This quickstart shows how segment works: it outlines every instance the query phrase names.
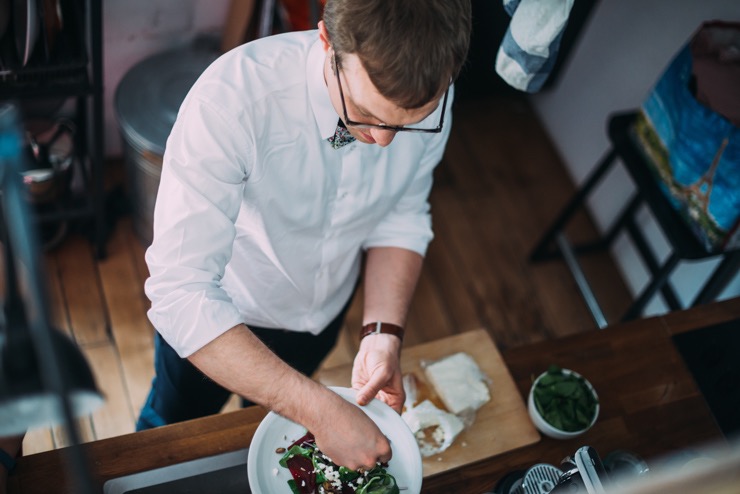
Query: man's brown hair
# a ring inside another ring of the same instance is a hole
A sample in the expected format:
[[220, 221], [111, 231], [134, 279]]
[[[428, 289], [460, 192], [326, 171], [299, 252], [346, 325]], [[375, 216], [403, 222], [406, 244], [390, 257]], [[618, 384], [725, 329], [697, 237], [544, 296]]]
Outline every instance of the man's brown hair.
[[323, 17], [329, 40], [340, 62], [342, 54], [356, 54], [373, 84], [382, 95], [402, 108], [413, 109], [421, 107], [437, 98], [457, 76], [466, 58], [469, 45], [471, 25], [471, 9], [470, 0], [328, 0], [324, 8]]

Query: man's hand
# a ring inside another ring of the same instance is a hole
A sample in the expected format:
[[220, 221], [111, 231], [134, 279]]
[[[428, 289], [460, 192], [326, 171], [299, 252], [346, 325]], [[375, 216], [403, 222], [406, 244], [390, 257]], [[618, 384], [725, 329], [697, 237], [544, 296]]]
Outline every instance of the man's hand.
[[361, 409], [330, 391], [335, 396], [317, 401], [316, 405], [325, 410], [322, 414], [323, 418], [319, 424], [314, 424], [310, 429], [316, 439], [317, 447], [334, 462], [339, 465], [355, 470], [361, 468], [369, 470], [376, 466], [376, 462], [386, 462], [390, 460], [392, 455], [390, 443], [377, 426]]
[[352, 387], [357, 390], [357, 404], [365, 405], [377, 396], [400, 414], [405, 399], [400, 364], [400, 354], [401, 342], [399, 338], [393, 335], [383, 334], [367, 336], [361, 341], [359, 350], [355, 358], [352, 373]]
[[372, 420], [359, 408], [324, 386], [299, 373], [277, 357], [255, 336], [241, 324], [233, 328], [190, 356], [190, 360], [216, 382], [303, 426], [314, 434], [319, 448], [337, 464], [353, 469], [374, 467], [378, 461], [385, 462], [391, 458], [391, 447], [388, 440]]

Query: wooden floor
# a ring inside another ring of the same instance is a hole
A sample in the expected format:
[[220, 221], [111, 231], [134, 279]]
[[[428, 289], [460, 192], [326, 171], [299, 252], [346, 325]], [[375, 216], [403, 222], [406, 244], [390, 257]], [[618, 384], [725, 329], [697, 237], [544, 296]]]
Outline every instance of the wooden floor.
[[[406, 346], [477, 328], [486, 328], [501, 349], [574, 333], [595, 330], [595, 326], [566, 268], [559, 261], [534, 265], [527, 262], [528, 252], [575, 189], [556, 152], [526, 101], [512, 96], [462, 101], [455, 107], [453, 131], [444, 160], [438, 168], [431, 197], [435, 234], [409, 316]], [[124, 215], [113, 224], [105, 260], [96, 261], [89, 241], [80, 233], [70, 234], [60, 246], [45, 255], [54, 324], [74, 338], [88, 359], [106, 399], [104, 406], [79, 424], [85, 441], [133, 432], [135, 419], [148, 391], [153, 371], [153, 330], [145, 315], [148, 304], [142, 289], [147, 272], [143, 259], [145, 249], [132, 232], [131, 218]], [[628, 305], [628, 293], [609, 256], [600, 255], [586, 261], [584, 268], [597, 283], [596, 289], [608, 317], [613, 318]], [[350, 362], [357, 347], [356, 332], [361, 319], [361, 304], [354, 302], [336, 349], [323, 364], [327, 367]], [[24, 442], [24, 455], [64, 446], [67, 440], [57, 428], [30, 430]], [[578, 219], [571, 234], [574, 239], [587, 237], [594, 230], [585, 216]], [[236, 406], [233, 399], [226, 409]]]

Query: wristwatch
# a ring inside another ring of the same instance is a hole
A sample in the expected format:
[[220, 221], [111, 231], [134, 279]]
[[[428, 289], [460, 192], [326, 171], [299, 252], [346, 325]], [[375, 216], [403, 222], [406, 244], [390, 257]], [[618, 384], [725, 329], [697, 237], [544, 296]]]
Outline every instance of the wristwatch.
[[367, 336], [377, 334], [391, 334], [397, 336], [403, 342], [404, 330], [401, 326], [393, 324], [378, 321], [364, 325], [361, 330], [360, 335], [360, 341]]

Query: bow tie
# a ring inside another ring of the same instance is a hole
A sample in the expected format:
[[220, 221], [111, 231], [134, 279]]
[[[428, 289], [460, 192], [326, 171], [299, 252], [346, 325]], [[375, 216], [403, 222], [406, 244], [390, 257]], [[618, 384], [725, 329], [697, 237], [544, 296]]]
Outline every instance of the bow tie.
[[333, 149], [338, 149], [356, 140], [349, 132], [341, 119], [339, 119], [335, 133], [333, 137], [328, 138], [329, 143], [332, 145]]

